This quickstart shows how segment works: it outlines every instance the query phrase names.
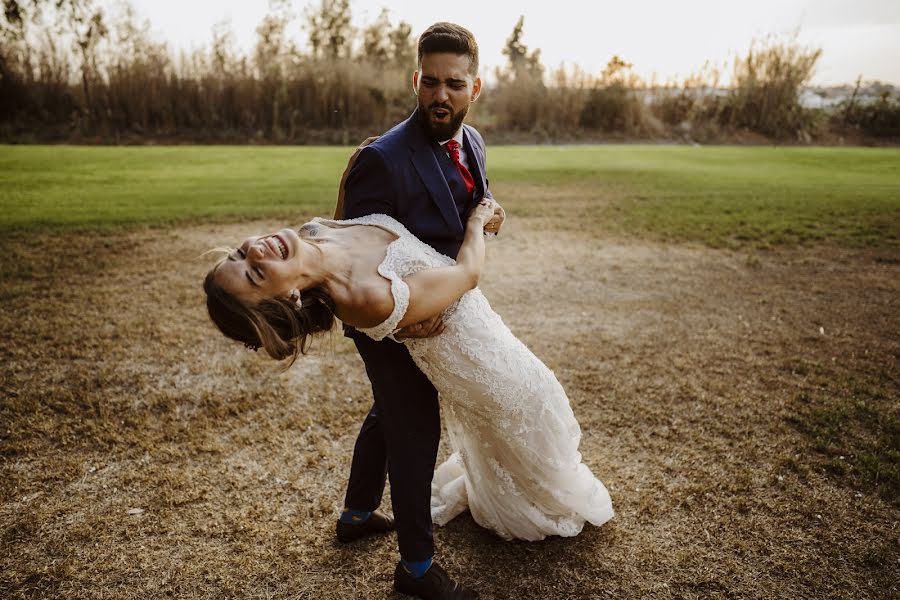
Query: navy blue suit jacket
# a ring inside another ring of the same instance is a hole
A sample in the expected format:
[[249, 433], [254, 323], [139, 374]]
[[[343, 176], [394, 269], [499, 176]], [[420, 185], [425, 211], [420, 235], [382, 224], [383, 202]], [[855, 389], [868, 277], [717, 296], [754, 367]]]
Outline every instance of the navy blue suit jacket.
[[[346, 179], [343, 218], [350, 219], [377, 213], [387, 214], [402, 223], [411, 233], [443, 254], [455, 258], [464, 238], [465, 222], [461, 218], [434, 152], [436, 144], [428, 139], [419, 120], [418, 111], [414, 111], [410, 117], [384, 134], [360, 152]], [[470, 173], [477, 184], [469, 209], [483, 197], [491, 197], [485, 172], [485, 149], [482, 137], [473, 127], [463, 124]]]

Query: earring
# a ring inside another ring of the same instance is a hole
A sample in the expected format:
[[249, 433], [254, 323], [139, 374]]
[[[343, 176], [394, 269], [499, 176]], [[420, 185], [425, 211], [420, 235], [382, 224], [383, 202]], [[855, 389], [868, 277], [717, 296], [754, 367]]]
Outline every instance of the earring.
[[296, 289], [290, 291], [289, 300], [295, 304], [296, 304], [297, 308], [302, 308], [302, 299], [300, 291]]

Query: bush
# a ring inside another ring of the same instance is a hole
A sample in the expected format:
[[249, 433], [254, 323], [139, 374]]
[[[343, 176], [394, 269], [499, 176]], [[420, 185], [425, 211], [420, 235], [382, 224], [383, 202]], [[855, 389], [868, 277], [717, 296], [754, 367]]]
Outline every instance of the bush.
[[857, 102], [853, 99], [846, 101], [839, 106], [839, 111], [835, 116], [835, 120], [846, 126], [854, 127], [867, 135], [879, 138], [900, 138], [900, 97], [885, 90], [876, 102], [862, 103]]
[[641, 86], [641, 82], [631, 71], [632, 65], [614, 55], [589, 93], [579, 116], [579, 124], [586, 129], [603, 131], [607, 133], [620, 132], [631, 135], [642, 135], [658, 133], [658, 124], [649, 112], [643, 101], [637, 94], [637, 89]]
[[814, 114], [804, 109], [799, 102], [799, 96], [804, 85], [808, 82], [821, 55], [821, 50], [800, 47], [793, 41], [779, 42], [770, 38], [758, 46], [751, 47], [746, 57], [735, 62], [732, 92], [723, 100], [719, 114], [722, 125], [735, 129], [744, 128], [776, 139], [797, 136], [814, 126]]
[[696, 98], [685, 89], [673, 94], [673, 90], [665, 89], [656, 93], [653, 98], [651, 105], [651, 111], [665, 124], [671, 126], [678, 126], [690, 120], [693, 116], [696, 102]]
[[[249, 54], [238, 52], [230, 31], [217, 26], [210, 47], [176, 57], [165, 44], [152, 38], [149, 23], [140, 24], [126, 3], [110, 20], [89, 1], [6, 3], [26, 12], [0, 14], [0, 140], [36, 142], [65, 140], [121, 143], [154, 139], [210, 142], [355, 143], [404, 119], [415, 105], [409, 86], [416, 49], [409, 24], [391, 25], [386, 12], [356, 33], [349, 26], [349, 1], [324, 0], [308, 15], [309, 47], [302, 50], [288, 35], [294, 18], [287, 2], [275, 1], [257, 29], [257, 43]], [[709, 65], [680, 83], [652, 87], [635, 75], [627, 62], [614, 55], [600, 74], [585, 73], [577, 67], [546, 72], [539, 53], [523, 44], [524, 20], [520, 17], [504, 51], [510, 63], [497, 71], [496, 82], [473, 107], [470, 119], [497, 141], [564, 141], [602, 137], [656, 138], [661, 136], [703, 141], [742, 138], [801, 140], [827, 136], [826, 127], [878, 138], [900, 138], [900, 99], [887, 91], [874, 103], [847, 102], [832, 116], [800, 106], [799, 96], [822, 52], [771, 38], [753, 45], [747, 55], [735, 62], [732, 89], [726, 92], [718, 83], [719, 71]]]

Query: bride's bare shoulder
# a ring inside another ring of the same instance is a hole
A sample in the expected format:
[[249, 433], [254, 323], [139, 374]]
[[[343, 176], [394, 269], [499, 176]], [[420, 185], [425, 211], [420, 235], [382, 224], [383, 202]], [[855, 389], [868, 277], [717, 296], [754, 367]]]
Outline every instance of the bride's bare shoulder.
[[337, 306], [336, 316], [343, 322], [354, 327], [363, 328], [375, 327], [385, 321], [392, 314], [394, 303], [389, 280], [380, 278], [355, 287]]

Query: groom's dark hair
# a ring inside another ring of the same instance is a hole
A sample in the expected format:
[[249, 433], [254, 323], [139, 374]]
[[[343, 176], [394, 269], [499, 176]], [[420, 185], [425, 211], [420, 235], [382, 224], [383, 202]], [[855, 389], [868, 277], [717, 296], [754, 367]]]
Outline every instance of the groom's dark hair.
[[478, 46], [472, 33], [459, 25], [447, 22], [439, 22], [432, 25], [421, 34], [418, 43], [418, 64], [420, 68], [423, 55], [433, 53], [450, 53], [469, 56], [470, 61], [468, 73], [474, 77], [478, 72], [479, 60]]

